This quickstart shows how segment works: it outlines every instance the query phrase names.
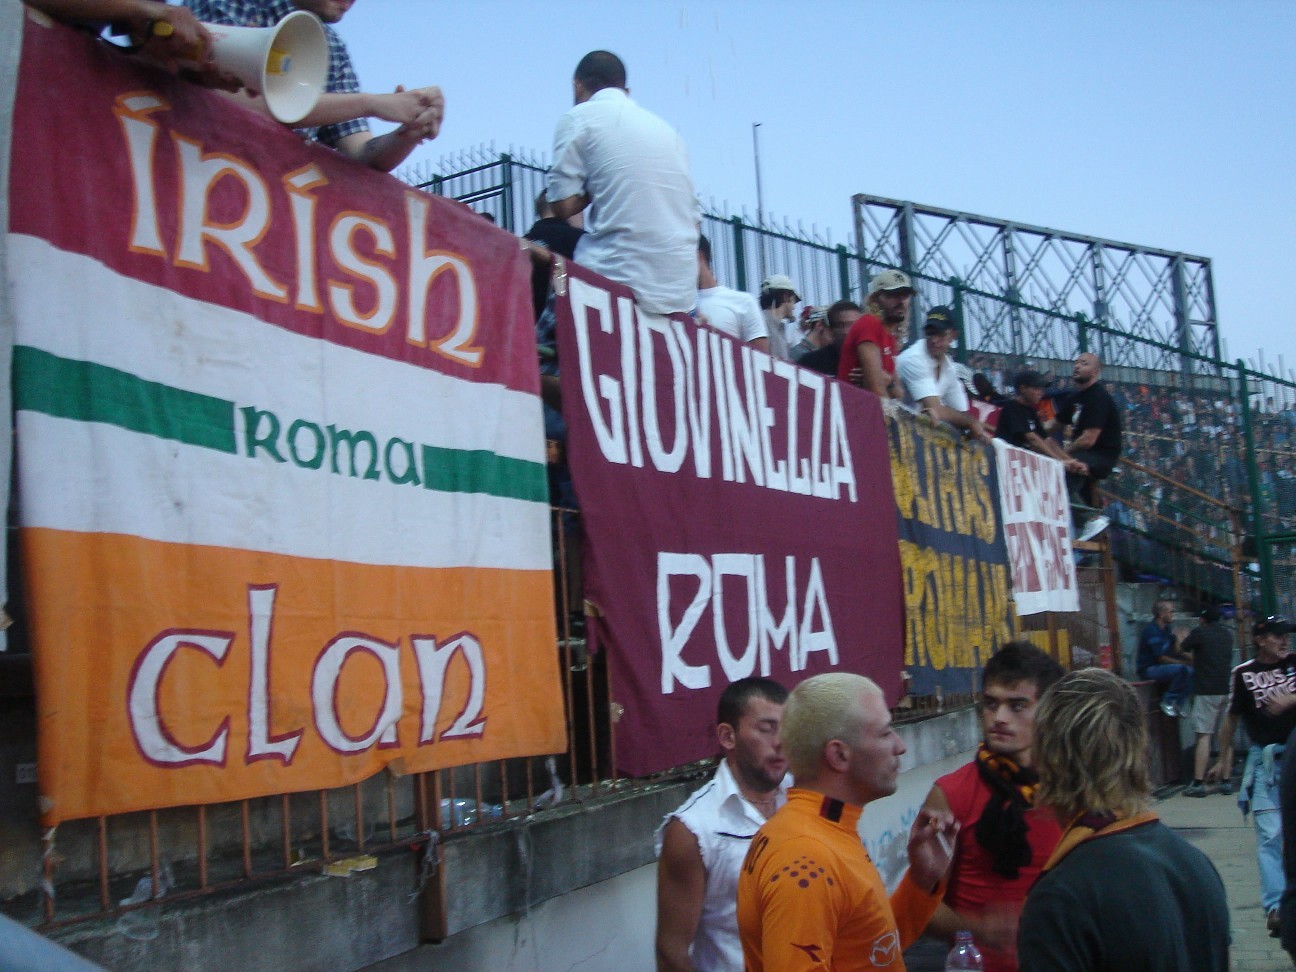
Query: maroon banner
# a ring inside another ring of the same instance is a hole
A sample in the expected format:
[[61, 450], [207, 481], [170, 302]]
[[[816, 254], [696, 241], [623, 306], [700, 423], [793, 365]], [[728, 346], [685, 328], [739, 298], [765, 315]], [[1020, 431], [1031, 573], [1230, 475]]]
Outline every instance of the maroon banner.
[[[417, 363], [431, 353], [447, 375], [532, 393], [536, 387], [535, 362], [525, 355], [487, 354], [484, 342], [490, 323], [526, 316], [527, 290], [478, 285], [475, 268], [519, 265], [517, 237], [500, 229], [482, 233], [482, 218], [463, 205], [406, 186], [394, 201], [392, 179], [317, 143], [303, 145], [283, 126], [255, 110], [236, 110], [222, 94], [176, 78], [68, 27], [27, 24], [23, 40], [23, 67], [14, 108], [13, 131], [25, 133], [13, 155], [12, 186], [42, 186], [44, 190], [10, 194], [10, 231], [46, 239], [60, 250], [93, 256], [121, 275], [188, 295], [333, 344]], [[87, 158], [100, 164], [98, 184], [91, 185], [82, 177]]]
[[880, 683], [892, 705], [898, 699], [903, 648], [901, 574], [887, 443], [879, 401], [874, 395], [751, 349], [682, 316], [664, 318], [637, 310], [628, 289], [572, 266], [557, 305], [564, 416], [569, 427], [568, 456], [585, 526], [585, 594], [601, 611], [596, 630], [608, 649], [613, 700], [624, 708], [616, 730], [618, 769], [639, 776], [714, 754], [714, 723], [718, 696], [731, 680], [765, 674], [790, 687], [810, 675], [836, 670], [866, 674]]

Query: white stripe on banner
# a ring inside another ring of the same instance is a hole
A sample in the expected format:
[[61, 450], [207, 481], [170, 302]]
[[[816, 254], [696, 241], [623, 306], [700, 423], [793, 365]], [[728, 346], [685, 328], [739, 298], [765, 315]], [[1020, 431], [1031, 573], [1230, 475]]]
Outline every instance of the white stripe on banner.
[[65, 470], [57, 489], [27, 490], [23, 496], [23, 526], [132, 535], [161, 541], [214, 546], [368, 564], [419, 567], [482, 567], [541, 570], [551, 567], [547, 504], [471, 493], [445, 493], [414, 486], [371, 481], [187, 445], [102, 424], [62, 419], [25, 411], [18, 416], [22, 481], [36, 482], [37, 471]]
[[[156, 382], [275, 412], [287, 425], [298, 418], [324, 426], [330, 423], [443, 448], [488, 450], [502, 456], [544, 463], [544, 436], [539, 398], [495, 384], [471, 382], [285, 330], [244, 314], [123, 276], [91, 258], [63, 251], [36, 237], [12, 234], [7, 239], [15, 318], [23, 323], [17, 342], [66, 358], [102, 364]], [[132, 308], [132, 315], [103, 320], [104, 309]]]

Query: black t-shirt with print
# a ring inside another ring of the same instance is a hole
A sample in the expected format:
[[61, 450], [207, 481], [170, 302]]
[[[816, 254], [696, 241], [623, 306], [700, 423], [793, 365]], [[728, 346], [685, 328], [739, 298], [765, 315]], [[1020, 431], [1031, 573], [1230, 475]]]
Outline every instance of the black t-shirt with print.
[[1290, 655], [1278, 662], [1265, 664], [1253, 659], [1233, 669], [1228, 706], [1228, 711], [1240, 717], [1253, 743], [1262, 746], [1285, 743], [1288, 736], [1296, 725], [1296, 705], [1275, 717], [1265, 707], [1265, 702], [1275, 695], [1296, 693], [1296, 655]]

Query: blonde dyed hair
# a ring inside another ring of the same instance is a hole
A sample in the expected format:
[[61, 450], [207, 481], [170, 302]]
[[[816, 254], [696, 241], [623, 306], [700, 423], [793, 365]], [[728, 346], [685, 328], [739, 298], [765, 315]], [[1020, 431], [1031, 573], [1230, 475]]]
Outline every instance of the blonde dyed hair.
[[1032, 754], [1041, 778], [1037, 800], [1054, 808], [1064, 822], [1084, 812], [1105, 813], [1128, 816], [1147, 808], [1150, 789], [1147, 765], [1147, 740], [1143, 714], [1135, 689], [1113, 673], [1099, 668], [1089, 668], [1066, 674], [1046, 692], [1035, 714]]
[[855, 745], [859, 740], [864, 716], [859, 697], [865, 693], [883, 696], [880, 687], [869, 678], [851, 673], [835, 672], [814, 676], [798, 684], [788, 696], [780, 731], [782, 747], [792, 773], [798, 783], [812, 781], [819, 776], [824, 748], [834, 738]]

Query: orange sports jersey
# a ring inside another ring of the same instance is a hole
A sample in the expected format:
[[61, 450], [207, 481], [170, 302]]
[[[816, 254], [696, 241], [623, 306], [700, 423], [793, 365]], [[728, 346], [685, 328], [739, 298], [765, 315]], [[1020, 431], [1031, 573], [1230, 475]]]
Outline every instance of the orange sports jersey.
[[889, 901], [881, 878], [855, 830], [863, 808], [831, 799], [815, 791], [790, 789], [788, 802], [759, 830], [745, 859], [738, 885], [738, 922], [747, 972], [796, 972], [800, 970], [904, 970], [902, 952], [920, 936], [940, 901], [939, 893], [928, 893], [915, 886], [907, 873]]

